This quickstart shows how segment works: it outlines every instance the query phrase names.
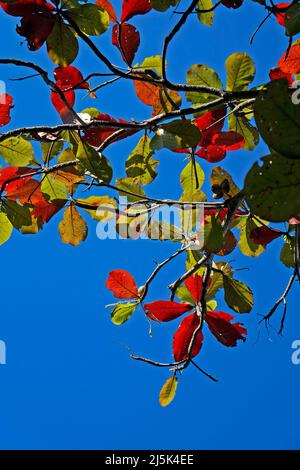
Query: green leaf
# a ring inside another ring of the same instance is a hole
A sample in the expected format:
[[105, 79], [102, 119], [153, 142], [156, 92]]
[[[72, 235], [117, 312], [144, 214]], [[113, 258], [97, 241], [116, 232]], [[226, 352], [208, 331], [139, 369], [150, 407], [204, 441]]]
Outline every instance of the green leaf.
[[139, 71], [146, 72], [148, 72], [154, 70], [158, 73], [159, 76], [162, 76], [162, 59], [161, 55], [156, 55], [154, 56], [146, 57], [141, 64], [136, 64], [133, 68]]
[[249, 171], [246, 177], [244, 191], [247, 203], [252, 213], [257, 215], [264, 220], [275, 222], [283, 222], [294, 216], [300, 212], [300, 160], [291, 159], [287, 159], [277, 154], [272, 154], [262, 158], [262, 167], [256, 162]]
[[255, 120], [259, 131], [265, 141], [271, 149], [289, 158], [300, 159], [300, 141], [299, 137], [300, 127], [300, 107], [293, 102], [288, 90], [288, 82], [284, 79], [282, 80], [275, 80], [268, 85], [266, 92], [262, 91], [258, 96], [255, 102], [254, 109]]
[[7, 216], [4, 212], [0, 211], [0, 245], [4, 244], [9, 239], [11, 235], [13, 230], [13, 226], [9, 220]]
[[204, 249], [210, 252], [217, 253], [222, 249], [224, 241], [222, 222], [217, 217], [214, 216], [206, 218], [207, 222], [204, 227]]
[[55, 141], [57, 142], [41, 142], [42, 156], [43, 162], [49, 161], [56, 157], [63, 149], [64, 145], [64, 142], [60, 141]]
[[48, 37], [46, 42], [48, 54], [51, 59], [54, 63], [59, 65], [63, 67], [70, 65], [74, 61], [77, 56], [78, 52], [78, 42], [76, 37], [71, 27], [67, 25], [60, 21], [56, 21], [51, 33]]
[[293, 36], [298, 34], [300, 31], [300, 5], [298, 4], [294, 4], [296, 5], [293, 5], [285, 12], [284, 17], [284, 22], [286, 30], [286, 34], [289, 36]]
[[159, 396], [159, 402], [162, 407], [166, 407], [167, 406], [173, 401], [175, 397], [178, 384], [178, 382], [177, 377], [173, 376], [167, 380], [161, 390]]
[[86, 4], [69, 10], [68, 14], [72, 20], [76, 23], [80, 30], [87, 35], [100, 35], [107, 31], [110, 25], [109, 13], [103, 9], [93, 4]]
[[252, 150], [258, 145], [259, 139], [259, 134], [256, 128], [252, 126], [246, 117], [242, 116], [236, 116], [235, 114], [231, 114], [228, 119], [229, 130], [236, 132], [241, 135], [242, 135], [245, 141], [244, 150]]
[[111, 318], [112, 322], [116, 325], [120, 325], [125, 323], [132, 315], [136, 309], [137, 305], [136, 303], [127, 303], [125, 304], [118, 304], [113, 310], [111, 314]]
[[[188, 202], [194, 202], [205, 201], [206, 197], [204, 193], [200, 189], [203, 184], [205, 176], [203, 171], [199, 164], [190, 160], [186, 167], [182, 171], [180, 177], [180, 182], [183, 189], [183, 192], [180, 198], [181, 201]], [[183, 229], [186, 233], [191, 233], [196, 224], [199, 219], [199, 210], [192, 206], [184, 205], [180, 212], [181, 220], [181, 225]]]
[[241, 217], [238, 223], [238, 227], [240, 230], [240, 239], [238, 245], [240, 249], [241, 253], [247, 256], [254, 257], [258, 256], [265, 251], [265, 245], [258, 245], [254, 243], [250, 237], [251, 234], [254, 229], [263, 225], [251, 217]]
[[31, 213], [29, 208], [21, 205], [14, 201], [6, 199], [7, 200], [3, 201], [2, 209], [11, 223], [16, 229], [20, 229], [24, 226], [28, 226], [32, 225]]
[[143, 135], [135, 148], [131, 153], [128, 158], [126, 162], [126, 172], [127, 176], [133, 179], [135, 183], [138, 183], [143, 186], [149, 184], [155, 179], [157, 175], [156, 168], [159, 162], [159, 161], [152, 159], [153, 153], [150, 147], [150, 139], [147, 135]]
[[253, 81], [255, 74], [255, 67], [253, 62], [251, 58], [245, 53], [234, 53], [228, 57], [225, 64], [227, 73], [227, 77], [226, 88], [229, 91], [241, 91], [247, 89], [249, 84]]
[[196, 304], [195, 303], [195, 301], [193, 297], [185, 285], [181, 285], [183, 286], [178, 287], [176, 291], [176, 295], [182, 302], [191, 304], [192, 305]]
[[72, 148], [67, 148], [62, 151], [63, 152], [59, 155], [58, 159], [58, 163], [64, 163], [76, 160], [76, 159], [75, 155], [71, 149]]
[[[190, 161], [189, 162], [182, 171], [180, 175], [180, 181], [181, 185], [186, 196], [190, 194], [194, 193], [195, 190], [200, 190], [204, 182], [205, 176], [204, 172], [198, 162], [194, 162]], [[187, 200], [190, 201], [190, 199]]]
[[106, 157], [98, 152], [92, 147], [83, 141], [79, 142], [76, 154], [76, 158], [80, 161], [79, 166], [87, 173], [91, 176], [108, 183], [111, 181], [113, 175], [111, 166], [109, 162]]
[[162, 12], [166, 11], [169, 7], [174, 6], [176, 6], [179, 2], [181, 0], [150, 0], [150, 2], [153, 8], [161, 12]]
[[34, 158], [34, 151], [32, 146], [30, 142], [21, 137], [11, 137], [6, 139], [0, 143], [0, 154], [3, 158], [9, 165], [18, 166], [26, 166], [32, 162]]
[[[209, 87], [218, 89], [222, 89], [222, 83], [216, 72], [208, 66], [197, 64], [191, 67], [188, 71], [186, 80], [188, 85], [195, 85]], [[215, 100], [216, 96], [208, 92], [186, 92], [186, 99], [194, 104], [200, 104], [209, 102]]]
[[67, 189], [65, 184], [64, 184], [60, 181], [50, 174], [44, 177], [42, 182], [41, 185], [41, 190], [44, 195], [45, 195], [46, 199], [50, 202], [57, 200], [66, 200], [67, 198]]
[[[119, 194], [127, 198], [129, 202], [134, 202], [138, 201], [146, 196], [145, 192], [141, 187], [140, 185], [136, 184], [132, 178], [121, 178], [117, 180], [116, 181], [116, 185], [119, 189]], [[127, 191], [130, 193], [134, 193], [134, 195], [128, 194], [127, 195]]]
[[280, 259], [283, 264], [288, 268], [291, 268], [295, 266], [294, 254], [295, 246], [295, 237], [287, 236], [285, 237], [284, 238], [285, 242], [281, 251], [280, 255]]
[[207, 308], [207, 310], [212, 311], [214, 311], [217, 307], [218, 304], [217, 303], [215, 300], [211, 300], [209, 301], [208, 301], [206, 306]]
[[179, 119], [160, 126], [155, 135], [152, 139], [150, 144], [151, 150], [159, 150], [163, 148], [174, 149], [178, 148], [182, 148], [195, 147], [199, 142], [201, 138], [201, 133], [197, 126], [193, 124], [190, 119]]
[[238, 313], [248, 313], [251, 311], [254, 304], [252, 291], [246, 284], [242, 282], [229, 277], [223, 274], [224, 297], [227, 304], [233, 310]]
[[[204, 13], [202, 13], [198, 12], [198, 18], [202, 24], [206, 25], [207, 26], [213, 26], [214, 13], [213, 9], [212, 11]], [[212, 9], [213, 6], [212, 0], [199, 0], [198, 2], [197, 9], [202, 10], [208, 10]]]

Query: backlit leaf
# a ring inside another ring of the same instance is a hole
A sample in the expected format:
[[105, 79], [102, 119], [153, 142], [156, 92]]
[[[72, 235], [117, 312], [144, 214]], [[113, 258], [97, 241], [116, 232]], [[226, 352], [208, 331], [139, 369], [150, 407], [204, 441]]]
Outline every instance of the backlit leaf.
[[66, 208], [64, 213], [63, 220], [59, 224], [59, 231], [62, 241], [73, 246], [77, 246], [78, 245], [85, 240], [88, 234], [88, 229], [87, 225], [85, 221], [81, 216], [75, 206], [71, 205]]
[[167, 406], [174, 400], [178, 384], [178, 379], [174, 376], [173, 376], [167, 380], [161, 390], [159, 396], [159, 402], [162, 407], [166, 407]]
[[34, 151], [32, 146], [30, 142], [21, 137], [10, 137], [0, 142], [0, 154], [3, 158], [9, 165], [18, 166], [25, 166], [32, 162], [34, 158]]
[[254, 303], [253, 299], [253, 295], [251, 290], [246, 284], [242, 282], [227, 276], [228, 275], [223, 275], [224, 296], [227, 304], [233, 310], [238, 313], [249, 313], [252, 309]]
[[51, 33], [47, 39], [47, 47], [48, 53], [53, 62], [64, 67], [72, 63], [75, 59], [78, 53], [78, 42], [76, 37], [73, 31], [70, 26], [66, 25], [62, 21], [57, 21], [54, 26]]
[[111, 318], [112, 322], [116, 325], [121, 325], [125, 323], [132, 315], [136, 309], [137, 305], [136, 303], [128, 303], [126, 304], [118, 304], [113, 310], [111, 314]]

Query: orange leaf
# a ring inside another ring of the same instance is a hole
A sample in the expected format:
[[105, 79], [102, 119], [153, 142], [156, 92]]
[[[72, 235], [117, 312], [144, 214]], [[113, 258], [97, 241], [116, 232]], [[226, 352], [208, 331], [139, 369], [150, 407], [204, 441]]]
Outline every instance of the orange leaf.
[[290, 48], [287, 58], [286, 56], [286, 52], [284, 52], [284, 53], [278, 62], [278, 65], [281, 70], [286, 73], [294, 74], [299, 72], [300, 70], [300, 43], [296, 43]]
[[113, 6], [108, 0], [96, 0], [96, 5], [100, 7], [105, 10], [108, 14], [111, 22], [117, 22], [117, 15]]

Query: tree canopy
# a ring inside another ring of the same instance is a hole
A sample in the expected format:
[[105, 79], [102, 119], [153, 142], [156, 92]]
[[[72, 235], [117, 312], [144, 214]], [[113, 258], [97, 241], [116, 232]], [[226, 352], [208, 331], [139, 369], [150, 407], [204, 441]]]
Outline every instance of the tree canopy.
[[[218, 380], [197, 365], [194, 358], [200, 353], [206, 335], [211, 334], [224, 346], [233, 347], [246, 340], [247, 332], [239, 315], [251, 313], [254, 303], [252, 289], [242, 281], [242, 274], [227, 258], [236, 250], [249, 257], [259, 257], [275, 239], [282, 239], [279, 261], [292, 271], [286, 287], [269, 312], [261, 319], [267, 323], [281, 305], [283, 309], [279, 332], [283, 331], [289, 291], [299, 281], [300, 219], [300, 114], [298, 90], [300, 74], [300, 2], [281, 3], [265, 0], [254, 0], [261, 21], [251, 41], [269, 18], [275, 18], [286, 37], [286, 52], [278, 54], [278, 63], [270, 70], [268, 83], [253, 84], [256, 73], [254, 61], [247, 53], [238, 51], [223, 59], [226, 81], [222, 82], [219, 72], [201, 63], [193, 64], [185, 73], [186, 79], [180, 84], [171, 80], [168, 71], [169, 48], [174, 39], [188, 24], [191, 15], [196, 15], [202, 28], [211, 28], [220, 9], [228, 9], [237, 16], [244, 0], [196, 0], [185, 2], [178, 0], [123, 0], [119, 11], [114, 1], [98, 0], [94, 3], [79, 0], [4, 0], [0, 4], [6, 14], [18, 18], [16, 33], [24, 39], [33, 55], [32, 62], [11, 58], [0, 58], [0, 65], [27, 69], [46, 84], [49, 95], [49, 105], [54, 107], [61, 122], [55, 126], [46, 124], [5, 130], [20, 106], [7, 90], [0, 93], [0, 155], [4, 165], [0, 170], [0, 244], [7, 243], [14, 229], [21, 233], [35, 235], [56, 217], [62, 242], [76, 247], [88, 238], [88, 218], [94, 219], [96, 224], [112, 224], [117, 235], [122, 238], [144, 238], [174, 241], [174, 253], [159, 262], [140, 287], [132, 275], [118, 266], [107, 275], [106, 285], [118, 301], [112, 306], [111, 319], [115, 325], [122, 325], [139, 310], [147, 317], [152, 332], [153, 325], [183, 318], [173, 337], [173, 358], [171, 362], [159, 362], [132, 354], [131, 358], [172, 371], [159, 395], [161, 406], [167, 406], [175, 396], [178, 378], [191, 365], [212, 380]], [[149, 109], [143, 120], [126, 120], [121, 116], [110, 116], [101, 107], [101, 90], [121, 80], [134, 89], [137, 99]], [[150, 21], [154, 10], [163, 14], [173, 13], [177, 19], [161, 45], [161, 53], [136, 61], [135, 57], [144, 39], [134, 24], [137, 15], [147, 15]], [[160, 152], [163, 148], [183, 161], [180, 177], [181, 198], [166, 199], [162, 182], [159, 197], [147, 196], [147, 187], [158, 177]], [[226, 157], [236, 150], [253, 152], [261, 138], [270, 149], [244, 175], [244, 187], [238, 187], [226, 168]], [[169, 283], [170, 297], [149, 302], [148, 295], [152, 282], [176, 256], [185, 257], [185, 266]], [[123, 156], [125, 176], [116, 174], [108, 157], [111, 145], [134, 136], [136, 145]], [[83, 45], [106, 71], [92, 71], [86, 76], [73, 64]], [[103, 51], [98, 36], [109, 35], [112, 48], [118, 50], [121, 65], [115, 65]], [[34, 53], [40, 49], [48, 54], [54, 68], [52, 76], [34, 60]], [[81, 92], [95, 99], [95, 107], [78, 110], [75, 98]], [[156, 217], [165, 208], [175, 208], [179, 215], [178, 224]], [[216, 296], [221, 292], [231, 313], [219, 311]], [[201, 165], [204, 160], [211, 165], [210, 174], [206, 174]], [[210, 191], [203, 192], [204, 179], [210, 179]]]

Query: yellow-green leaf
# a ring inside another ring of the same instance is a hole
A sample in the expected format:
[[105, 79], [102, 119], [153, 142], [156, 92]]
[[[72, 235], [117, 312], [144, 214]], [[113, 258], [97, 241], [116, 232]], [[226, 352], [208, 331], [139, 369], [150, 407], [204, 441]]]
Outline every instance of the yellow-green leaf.
[[109, 162], [105, 156], [98, 152], [92, 147], [86, 143], [81, 141], [78, 145], [76, 154], [76, 158], [78, 158], [80, 167], [91, 176], [108, 183], [112, 180], [112, 168]]
[[260, 227], [263, 225], [251, 217], [241, 217], [239, 221], [237, 226], [240, 230], [240, 239], [238, 244], [241, 251], [244, 255], [254, 257], [258, 256], [265, 251], [265, 245], [258, 245], [254, 243], [250, 236], [253, 230], [258, 227]]
[[34, 151], [32, 146], [30, 142], [21, 137], [11, 137], [6, 139], [0, 143], [0, 154], [3, 158], [9, 165], [18, 166], [26, 166], [32, 162], [34, 158]]
[[[213, 5], [212, 0], [199, 0], [197, 7], [198, 10], [200, 10], [198, 13], [198, 17], [201, 23], [207, 26], [213, 26], [214, 12], [212, 9]], [[201, 13], [200, 11], [206, 11], [206, 12]], [[212, 10], [211, 11], [207, 11], [208, 10]]]
[[65, 184], [64, 184], [60, 181], [50, 174], [45, 176], [41, 184], [41, 190], [44, 195], [45, 195], [46, 199], [50, 202], [57, 200], [63, 200], [67, 199], [67, 189]]
[[167, 406], [174, 400], [177, 388], [178, 382], [177, 377], [173, 376], [167, 380], [163, 386], [160, 392], [159, 397], [159, 402], [162, 407], [166, 407]]
[[246, 90], [249, 84], [253, 81], [255, 74], [255, 67], [253, 62], [251, 58], [245, 53], [234, 53], [228, 57], [225, 64], [227, 73], [227, 77], [226, 88], [229, 91], [237, 91]]
[[254, 303], [253, 299], [253, 295], [251, 290], [246, 284], [242, 282], [227, 276], [228, 275], [223, 275], [224, 295], [227, 305], [237, 313], [249, 313], [252, 309]]
[[88, 234], [88, 229], [87, 225], [85, 221], [81, 216], [77, 209], [73, 205], [69, 205], [66, 209], [64, 213], [63, 220], [59, 224], [59, 231], [62, 241], [73, 246], [77, 246], [78, 245], [85, 240]]
[[138, 304], [134, 303], [127, 303], [125, 304], [118, 304], [113, 310], [111, 314], [111, 318], [112, 322], [116, 325], [120, 325], [124, 323], [131, 317], [135, 310]]
[[10, 237], [12, 233], [13, 227], [6, 214], [2, 212], [0, 212], [0, 245], [4, 244]]
[[150, 147], [150, 139], [148, 135], [143, 135], [137, 145], [131, 153], [128, 158], [126, 162], [126, 173], [128, 177], [132, 178], [135, 183], [138, 183], [143, 186], [149, 184], [155, 179], [157, 175], [156, 168], [159, 162], [152, 158], [153, 152]]
[[116, 201], [108, 196], [91, 196], [86, 199], [77, 199], [77, 203], [82, 204], [86, 204], [95, 207], [95, 210], [84, 207], [83, 208], [93, 219], [99, 221], [103, 222], [111, 219], [116, 216]]
[[[195, 85], [220, 89], [222, 88], [222, 83], [219, 77], [215, 71], [209, 67], [204, 65], [199, 64], [195, 64], [188, 70], [187, 75], [187, 85]], [[194, 104], [200, 104], [209, 102], [215, 100], [216, 96], [208, 92], [186, 92], [186, 99]]]
[[80, 30], [87, 35], [100, 35], [104, 33], [109, 28], [110, 24], [109, 14], [105, 10], [98, 6], [93, 4], [86, 4], [70, 9], [68, 14], [72, 20], [76, 23]]

